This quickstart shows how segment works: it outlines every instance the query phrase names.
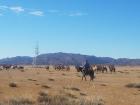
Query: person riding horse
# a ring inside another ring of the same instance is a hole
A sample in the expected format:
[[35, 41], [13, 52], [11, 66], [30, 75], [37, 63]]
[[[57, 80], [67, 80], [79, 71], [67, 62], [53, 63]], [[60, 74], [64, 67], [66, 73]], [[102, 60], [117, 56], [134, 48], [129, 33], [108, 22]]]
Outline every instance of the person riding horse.
[[95, 75], [94, 71], [88, 61], [87, 59], [84, 65], [85, 66], [75, 66], [75, 67], [77, 71], [77, 72], [81, 72], [82, 74], [82, 81], [84, 77], [86, 81], [86, 76], [90, 76], [90, 79], [92, 82], [95, 77]]
[[83, 67], [83, 71], [89, 71], [91, 67], [87, 59]]

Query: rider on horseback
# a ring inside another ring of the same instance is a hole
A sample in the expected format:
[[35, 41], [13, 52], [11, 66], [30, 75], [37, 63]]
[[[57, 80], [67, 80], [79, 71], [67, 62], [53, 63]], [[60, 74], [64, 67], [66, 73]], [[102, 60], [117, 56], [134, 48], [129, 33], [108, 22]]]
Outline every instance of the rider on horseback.
[[91, 67], [87, 59], [83, 67], [83, 70], [86, 71], [90, 70], [90, 66]]

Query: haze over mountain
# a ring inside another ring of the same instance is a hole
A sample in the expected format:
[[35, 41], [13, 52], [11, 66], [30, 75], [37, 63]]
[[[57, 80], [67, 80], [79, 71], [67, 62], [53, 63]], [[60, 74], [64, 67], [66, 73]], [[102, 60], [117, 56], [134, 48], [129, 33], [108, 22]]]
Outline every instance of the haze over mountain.
[[[140, 65], [140, 59], [132, 59], [122, 58], [116, 59], [108, 57], [99, 57], [87, 55], [78, 54], [68, 53], [64, 53], [60, 52], [58, 53], [54, 53], [42, 54], [37, 57], [37, 64], [40, 65], [53, 65], [57, 64], [72, 65], [82, 65], [83, 63], [86, 59], [92, 64], [107, 64], [124, 65]], [[0, 64], [14, 64], [21, 65], [19, 64], [24, 65], [31, 65], [33, 61], [33, 57], [25, 56], [16, 56], [18, 57], [6, 58], [0, 60]]]

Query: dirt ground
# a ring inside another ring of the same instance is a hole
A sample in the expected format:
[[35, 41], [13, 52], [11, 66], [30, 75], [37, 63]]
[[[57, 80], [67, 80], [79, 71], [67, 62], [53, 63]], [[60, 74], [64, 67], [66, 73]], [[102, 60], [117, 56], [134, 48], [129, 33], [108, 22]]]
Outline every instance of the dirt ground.
[[[94, 98], [101, 99], [104, 101], [105, 105], [140, 105], [140, 88], [130, 88], [126, 87], [127, 84], [132, 83], [140, 83], [140, 67], [132, 67], [126, 66], [128, 67], [117, 67], [117, 72], [115, 73], [109, 73], [111, 72], [106, 73], [102, 73], [96, 74], [96, 78], [93, 82], [89, 81], [89, 77], [87, 81], [82, 81], [81, 78], [81, 74], [77, 72], [76, 71], [73, 67], [71, 67], [71, 71], [56, 71], [51, 68], [49, 71], [48, 71], [44, 69], [35, 68], [37, 69], [27, 67], [24, 71], [16, 70], [0, 71], [0, 101], [4, 101], [12, 98], [21, 96], [29, 98], [36, 100], [38, 96], [38, 93], [43, 90], [47, 90], [49, 95], [67, 94], [71, 94], [76, 98], [85, 98], [90, 99]], [[18, 86], [15, 88], [10, 87], [8, 83], [15, 82]]]

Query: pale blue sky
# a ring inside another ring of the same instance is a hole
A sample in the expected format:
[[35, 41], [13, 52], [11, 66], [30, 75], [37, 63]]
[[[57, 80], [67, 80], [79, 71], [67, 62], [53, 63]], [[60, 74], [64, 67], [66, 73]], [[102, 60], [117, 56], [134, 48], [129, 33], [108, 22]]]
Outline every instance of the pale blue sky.
[[16, 56], [18, 55], [33, 56], [34, 52], [34, 48], [37, 41], [39, 41], [40, 48], [40, 52], [43, 53], [63, 52], [76, 53], [87, 54], [99, 56], [105, 56], [118, 58], [122, 57], [135, 58], [140, 58], [140, 12], [140, 0], [0, 0], [0, 58]]

